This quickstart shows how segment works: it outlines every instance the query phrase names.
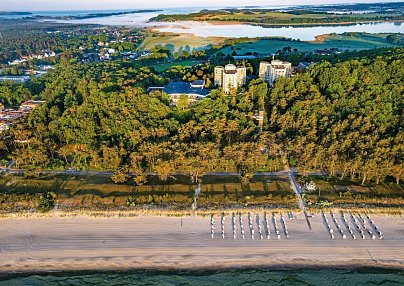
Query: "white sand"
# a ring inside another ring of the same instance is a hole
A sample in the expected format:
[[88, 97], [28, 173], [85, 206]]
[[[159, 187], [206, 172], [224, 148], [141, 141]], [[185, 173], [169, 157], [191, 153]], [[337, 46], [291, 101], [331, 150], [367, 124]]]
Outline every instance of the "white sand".
[[[310, 232], [302, 214], [297, 214], [297, 220], [291, 222], [284, 212], [290, 238], [286, 239], [278, 216], [278, 226], [282, 239], [276, 240], [270, 214], [268, 217], [270, 225], [271, 239], [260, 240], [254, 214], [252, 218], [255, 232], [255, 239], [251, 240], [247, 216], [243, 216], [245, 239], [241, 240], [240, 223], [236, 215], [237, 239], [233, 239], [230, 216], [226, 216], [225, 225], [225, 239], [220, 238], [220, 218], [216, 217], [216, 230], [214, 240], [210, 236], [210, 218], [184, 217], [182, 227], [180, 218], [157, 217], [115, 218], [91, 218], [82, 216], [73, 218], [16, 218], [0, 219], [0, 272], [22, 271], [81, 270], [113, 270], [154, 268], [163, 269], [184, 269], [250, 267], [336, 267], [369, 266], [404, 268], [404, 219], [400, 217], [370, 215], [383, 234], [384, 238], [372, 240], [365, 231], [366, 239], [353, 240], [342, 223], [339, 214], [337, 216], [339, 223], [347, 236], [345, 240], [338, 233], [336, 227], [328, 214], [329, 222], [335, 233], [335, 240], [331, 239], [319, 214], [310, 220], [314, 229]], [[263, 214], [260, 213], [263, 234], [265, 232]], [[358, 238], [359, 234], [354, 228], [347, 215], [347, 219]]]

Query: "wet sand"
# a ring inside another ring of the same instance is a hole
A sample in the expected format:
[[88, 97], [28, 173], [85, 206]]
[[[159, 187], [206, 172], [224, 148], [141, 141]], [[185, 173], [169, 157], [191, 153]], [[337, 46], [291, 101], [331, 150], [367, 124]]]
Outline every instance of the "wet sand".
[[[225, 226], [225, 239], [221, 237], [220, 217], [215, 217], [216, 223], [215, 237], [211, 239], [210, 228], [210, 217], [145, 217], [123, 218], [92, 218], [84, 216], [70, 218], [50, 217], [12, 218], [0, 219], [0, 273], [82, 270], [172, 269], [215, 269], [249, 267], [288, 268], [327, 267], [357, 267], [372, 266], [404, 269], [404, 218], [395, 216], [370, 215], [382, 232], [384, 238], [373, 240], [365, 231], [366, 239], [353, 240], [342, 223], [339, 214], [336, 217], [348, 238], [342, 239], [328, 214], [328, 218], [336, 239], [331, 239], [320, 213], [311, 219], [312, 231], [309, 230], [302, 213], [295, 214], [297, 219], [292, 221], [288, 220], [286, 213], [284, 215], [290, 237], [286, 238], [277, 214], [276, 219], [281, 238], [277, 240], [270, 214], [268, 218], [272, 239], [266, 239], [262, 212], [260, 217], [264, 239], [259, 239], [255, 213], [252, 217], [255, 239], [251, 239], [247, 216], [243, 216], [245, 239], [241, 239], [240, 224], [236, 215], [236, 239], [233, 239], [231, 217], [226, 215]], [[348, 221], [355, 230], [346, 212]]]

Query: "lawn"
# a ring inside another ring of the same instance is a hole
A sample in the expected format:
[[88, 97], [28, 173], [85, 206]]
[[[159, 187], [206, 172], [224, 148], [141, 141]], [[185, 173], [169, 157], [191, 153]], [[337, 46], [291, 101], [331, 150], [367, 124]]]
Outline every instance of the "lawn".
[[150, 67], [154, 68], [157, 72], [162, 72], [172, 67], [173, 66], [194, 66], [200, 63], [200, 61], [194, 60], [174, 60], [166, 63], [158, 64], [151, 65]]
[[140, 47], [141, 49], [148, 50], [155, 46], [163, 46], [170, 49], [171, 53], [184, 50], [190, 52], [194, 50], [201, 50], [210, 48], [213, 45], [218, 45], [224, 43], [225, 38], [210, 37], [204, 38], [195, 36], [191, 34], [180, 34], [158, 33], [153, 33], [146, 37]]
[[296, 48], [301, 52], [313, 52], [319, 49], [326, 49], [337, 48], [341, 50], [355, 50], [370, 49], [382, 47], [390, 47], [395, 46], [388, 43], [385, 38], [389, 34], [369, 34], [355, 33], [357, 34], [345, 35], [333, 34], [331, 35], [323, 41], [314, 42], [296, 41], [286, 41], [279, 39], [253, 39], [241, 42], [234, 45], [224, 47], [218, 50], [217, 53], [232, 54], [234, 50], [238, 55], [242, 55], [248, 52], [255, 52], [264, 55], [275, 53], [285, 47], [290, 46], [292, 50]]
[[293, 18], [324, 18], [329, 17], [329, 14], [312, 14], [294, 15], [286, 13], [276, 12], [252, 12], [248, 13], [240, 12], [236, 12], [223, 15], [216, 15], [212, 14], [207, 17], [200, 17], [196, 20], [210, 20], [217, 19], [221, 21], [235, 20], [244, 22], [249, 21], [258, 21], [268, 19], [285, 20], [289, 20]]

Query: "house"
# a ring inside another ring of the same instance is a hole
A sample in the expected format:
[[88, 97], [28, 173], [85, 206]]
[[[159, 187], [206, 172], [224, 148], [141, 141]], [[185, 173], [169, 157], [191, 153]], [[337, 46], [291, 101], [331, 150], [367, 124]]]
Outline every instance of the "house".
[[329, 50], [315, 50], [314, 53], [318, 55], [322, 55], [324, 56], [333, 54], [333, 51]]
[[[171, 82], [164, 88], [164, 92], [170, 97], [171, 102], [173, 105], [177, 105], [178, 101], [182, 95], [186, 95], [190, 104], [194, 103], [197, 101], [207, 97], [210, 93], [210, 90], [204, 89], [205, 88], [200, 88], [192, 87], [190, 82]], [[195, 85], [198, 86], [200, 85]]]
[[23, 116], [24, 114], [24, 112], [22, 111], [11, 109], [7, 109], [0, 113], [0, 120], [4, 120], [11, 121], [19, 118]]
[[46, 101], [34, 100], [29, 100], [24, 102], [20, 105], [20, 109], [27, 108], [33, 109], [40, 105], [44, 104], [45, 102]]
[[0, 82], [8, 81], [12, 81], [18, 83], [23, 83], [27, 82], [31, 80], [30, 76], [2, 76], [4, 77], [0, 77]]
[[291, 72], [295, 73], [299, 73], [303, 72], [309, 67], [315, 63], [311, 62], [301, 62], [296, 66], [294, 66], [292, 67], [293, 71]]
[[54, 65], [40, 65], [38, 66], [40, 71], [47, 71], [53, 69], [54, 69]]

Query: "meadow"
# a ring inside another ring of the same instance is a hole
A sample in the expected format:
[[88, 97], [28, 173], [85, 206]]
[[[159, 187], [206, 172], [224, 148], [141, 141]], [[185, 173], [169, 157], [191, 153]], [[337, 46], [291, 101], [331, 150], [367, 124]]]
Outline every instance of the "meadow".
[[370, 49], [384, 47], [391, 47], [395, 46], [386, 41], [386, 36], [390, 34], [377, 34], [355, 33], [351, 33], [347, 34], [334, 34], [323, 36], [324, 40], [312, 41], [308, 42], [304, 41], [287, 41], [284, 39], [279, 38], [263, 39], [250, 39], [236, 40], [237, 44], [226, 46], [218, 50], [217, 53], [232, 54], [234, 50], [239, 56], [248, 53], [256, 53], [266, 55], [270, 53], [275, 53], [279, 50], [281, 50], [285, 47], [291, 47], [291, 50], [297, 49], [300, 52], [314, 52], [315, 50], [328, 49], [351, 50], [357, 50]]

